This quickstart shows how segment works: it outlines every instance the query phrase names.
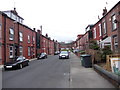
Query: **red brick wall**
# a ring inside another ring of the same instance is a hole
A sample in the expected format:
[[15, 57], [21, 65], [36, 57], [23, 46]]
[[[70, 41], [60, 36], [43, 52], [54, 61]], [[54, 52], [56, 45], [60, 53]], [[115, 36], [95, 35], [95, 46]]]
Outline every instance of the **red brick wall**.
[[49, 42], [49, 51], [50, 49], [49, 54], [52, 55], [54, 54], [54, 41], [50, 40], [49, 39], [50, 44]]
[[100, 41], [101, 37], [100, 36], [100, 31], [99, 24], [101, 24], [101, 22], [99, 22], [92, 28], [92, 32], [94, 35], [94, 27], [96, 30], [96, 38], [93, 37], [94, 40], [96, 40]]
[[107, 28], [107, 34], [110, 38], [111, 36], [112, 41], [111, 39], [111, 43], [112, 45], [111, 46], [113, 51], [115, 52], [114, 47], [114, 45], [113, 36], [116, 35], [118, 36], [118, 29], [119, 27], [117, 23], [117, 29], [116, 30], [112, 30], [112, 18], [111, 20], [112, 15], [114, 15], [115, 13], [117, 21], [120, 16], [119, 13], [120, 5], [117, 6], [110, 11], [106, 16]]
[[49, 54], [48, 49], [48, 38], [46, 38], [46, 37], [42, 35], [42, 52], [44, 52], [48, 54]]
[[3, 57], [2, 52], [2, 15], [0, 13], [0, 64], [2, 64], [2, 55]]
[[[36, 56], [36, 42], [35, 38], [36, 40], [36, 35], [35, 31], [32, 30], [24, 26], [20, 25], [19, 26], [19, 32], [20, 30], [23, 34], [23, 42], [20, 42], [20, 45], [23, 46], [23, 55], [27, 58], [29, 59], [37, 57]], [[31, 49], [31, 52], [29, 57], [28, 55], [28, 47], [32, 48]], [[30, 43], [28, 43], [28, 34], [30, 37]], [[34, 40], [33, 42], [33, 38], [34, 36]], [[33, 53], [34, 51], [34, 55]]]
[[[4, 52], [5, 48], [3, 45], [2, 48], [3, 46], [2, 51], [2, 58], [3, 58], [2, 62], [6, 61], [6, 62], [10, 61], [11, 60], [9, 56], [9, 49], [10, 45], [13, 45], [14, 50], [16, 45], [18, 46], [17, 49], [18, 49], [17, 52], [18, 54], [17, 55], [19, 56], [19, 46], [22, 46], [23, 48], [23, 56], [24, 56], [29, 59], [37, 57], [36, 56], [36, 32], [26, 26], [13, 21], [12, 19], [8, 18], [6, 18], [6, 26], [4, 26], [5, 22], [4, 24], [5, 19], [3, 18], [5, 17], [3, 14], [2, 19], [3, 17], [2, 22], [2, 31], [5, 31], [6, 30], [5, 34], [4, 32], [2, 33], [3, 37], [1, 41], [0, 39], [0, 42], [4, 44], [5, 45], [4, 37], [5, 38], [6, 38], [6, 52], [5, 50]], [[13, 28], [14, 32], [14, 40], [9, 40], [9, 29], [12, 28]], [[19, 42], [19, 32], [20, 30], [23, 34], [23, 42]], [[28, 47], [32, 48], [31, 49], [31, 54], [32, 55], [28, 56]], [[28, 43], [28, 35], [30, 35], [30, 43]], [[34, 37], [34, 44], [33, 41], [33, 35]], [[15, 50], [12, 52], [15, 53]], [[15, 54], [12, 55], [15, 57]], [[32, 53], [33, 51], [34, 53], [34, 54]], [[1, 22], [1, 17], [0, 20]], [[6, 37], [5, 36], [6, 33]], [[5, 59], [6, 56], [6, 60]]]

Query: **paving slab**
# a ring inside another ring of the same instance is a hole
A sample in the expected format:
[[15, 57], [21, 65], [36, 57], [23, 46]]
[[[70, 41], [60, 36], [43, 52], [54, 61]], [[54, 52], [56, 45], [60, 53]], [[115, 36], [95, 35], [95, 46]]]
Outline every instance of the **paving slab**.
[[70, 83], [70, 88], [115, 88], [110, 82], [101, 76], [96, 72], [95, 72], [93, 68], [86, 68], [81, 65], [80, 58], [75, 55], [76, 54], [71, 53], [70, 66], [71, 70], [70, 71], [71, 82]]

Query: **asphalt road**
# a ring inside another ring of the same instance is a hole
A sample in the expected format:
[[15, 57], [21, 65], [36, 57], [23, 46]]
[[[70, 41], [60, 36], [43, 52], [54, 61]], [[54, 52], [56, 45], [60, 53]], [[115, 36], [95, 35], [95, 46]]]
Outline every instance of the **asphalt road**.
[[47, 59], [39, 60], [35, 60], [30, 62], [29, 65], [30, 66], [27, 66], [21, 69], [15, 70], [3, 71], [3, 76], [2, 80], [3, 84], [2, 83], [3, 88], [69, 88], [69, 81], [70, 63], [69, 59], [61, 60], [63, 59], [59, 60], [57, 55], [55, 56], [48, 56], [48, 58]]
[[114, 88], [114, 86], [109, 82], [105, 79], [99, 75], [91, 68], [85, 68], [80, 65], [80, 60], [77, 56], [72, 53], [70, 55], [70, 59], [60, 59], [59, 60], [58, 55], [52, 56], [52, 55], [47, 58], [48, 59], [35, 60], [30, 62], [29, 65], [21, 69], [15, 70], [3, 71], [2, 76], [2, 87], [5, 88]]

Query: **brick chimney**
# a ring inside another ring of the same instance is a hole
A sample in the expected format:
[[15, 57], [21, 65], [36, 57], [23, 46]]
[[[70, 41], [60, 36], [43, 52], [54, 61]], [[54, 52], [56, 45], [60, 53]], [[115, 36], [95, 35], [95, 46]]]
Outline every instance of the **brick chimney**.
[[45, 36], [48, 38], [48, 35], [47, 32]]
[[33, 31], [37, 30], [35, 29], [37, 28], [33, 28]]
[[41, 34], [41, 30], [37, 30], [38, 33]]
[[102, 13], [103, 17], [107, 12], [106, 6], [103, 10], [103, 15]]
[[13, 8], [15, 9], [10, 11], [16, 15], [18, 15], [17, 10], [16, 12], [16, 8]]

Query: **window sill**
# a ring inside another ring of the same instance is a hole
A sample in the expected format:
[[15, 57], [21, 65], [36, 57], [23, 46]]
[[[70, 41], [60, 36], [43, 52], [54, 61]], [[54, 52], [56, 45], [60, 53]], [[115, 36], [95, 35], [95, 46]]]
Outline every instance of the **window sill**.
[[9, 41], [13, 41], [15, 39], [9, 39]]
[[8, 57], [11, 59], [13, 59], [13, 57]]
[[116, 31], [118, 29], [116, 28], [117, 29], [112, 29], [112, 32]]

